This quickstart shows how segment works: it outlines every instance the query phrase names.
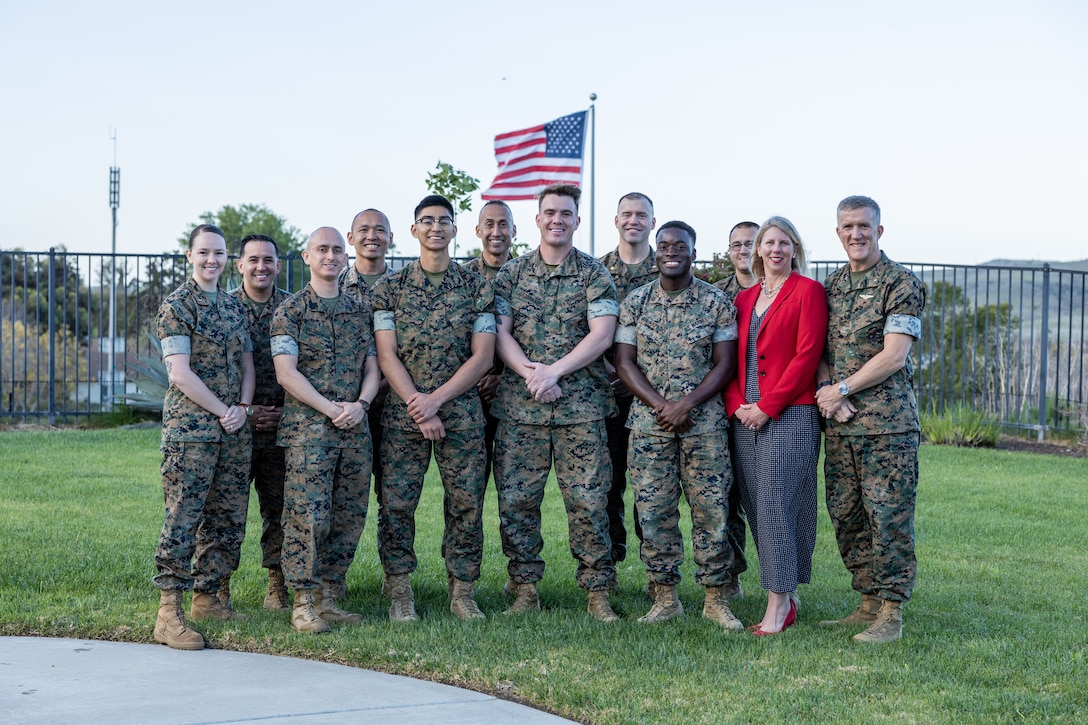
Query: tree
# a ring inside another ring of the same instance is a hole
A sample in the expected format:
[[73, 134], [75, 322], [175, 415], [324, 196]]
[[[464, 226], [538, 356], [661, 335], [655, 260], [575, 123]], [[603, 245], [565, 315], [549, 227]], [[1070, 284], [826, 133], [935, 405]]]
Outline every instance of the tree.
[[214, 224], [222, 229], [226, 239], [228, 254], [237, 256], [241, 239], [250, 234], [263, 234], [275, 239], [281, 256], [302, 251], [305, 240], [303, 234], [298, 228], [288, 224], [285, 217], [279, 216], [263, 205], [244, 204], [238, 207], [228, 205], [224, 206], [217, 212], [206, 212], [200, 216], [200, 222], [192, 224], [179, 238], [178, 242], [182, 249], [188, 248], [189, 232], [200, 223]]
[[[471, 194], [479, 189], [479, 180], [460, 169], [454, 169], [451, 164], [439, 160], [435, 171], [427, 174], [427, 188], [432, 193], [441, 195], [449, 200], [457, 212], [466, 212], [471, 211]], [[453, 254], [456, 256], [456, 240]]]
[[721, 280], [735, 273], [735, 269], [729, 255], [720, 255], [714, 252], [712, 262], [700, 264], [693, 269], [694, 275], [700, 279], [712, 284]]

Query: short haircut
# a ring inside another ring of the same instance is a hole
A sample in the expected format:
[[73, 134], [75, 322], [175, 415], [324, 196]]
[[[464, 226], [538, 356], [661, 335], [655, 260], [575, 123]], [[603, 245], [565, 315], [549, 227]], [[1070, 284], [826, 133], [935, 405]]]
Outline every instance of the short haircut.
[[389, 226], [388, 216], [379, 210], [372, 208], [367, 208], [357, 213], [353, 218], [349, 230], [353, 230], [356, 222], [359, 218], [361, 216], [368, 213], [374, 213], [380, 215], [386, 219], [386, 226]]
[[581, 190], [578, 186], [570, 184], [553, 184], [546, 187], [538, 193], [537, 197], [538, 203], [538, 211], [541, 206], [543, 199], [549, 195], [553, 195], [572, 198], [574, 202], [577, 212], [579, 206], [581, 194]]
[[622, 201], [629, 200], [635, 201], [642, 200], [649, 204], [652, 213], [654, 206], [653, 202], [646, 194], [639, 192], [630, 192], [620, 197], [620, 198], [617, 204], [617, 210]]
[[734, 225], [730, 231], [728, 236], [732, 236], [733, 232], [739, 229], [743, 229], [750, 228], [758, 230], [760, 226], [758, 223], [751, 221], [741, 221]]
[[791, 268], [807, 276], [809, 271], [804, 244], [795, 226], [786, 218], [779, 216], [772, 216], [760, 227], [754, 241], [754, 253], [751, 259], [751, 271], [755, 277], [760, 278], [765, 276], [763, 260], [757, 252], [763, 237], [769, 229], [776, 228], [785, 233], [793, 243], [794, 253], [791, 263]]
[[696, 232], [690, 225], [682, 221], [673, 220], [665, 223], [659, 227], [655, 236], [655, 240], [659, 237], [662, 232], [668, 229], [679, 229], [685, 232], [690, 236], [692, 245], [694, 248], [696, 241]]
[[481, 208], [480, 213], [481, 215], [486, 208], [490, 206], [501, 206], [513, 220], [513, 215], [512, 210], [505, 201], [498, 199], [492, 199], [486, 201]]
[[836, 214], [846, 211], [850, 211], [862, 208], [868, 208], [873, 210], [875, 217], [875, 223], [879, 227], [881, 218], [880, 208], [876, 201], [869, 197], [858, 195], [849, 196], [839, 202], [837, 209]]
[[242, 239], [239, 246], [239, 258], [244, 255], [247, 243], [252, 242], [265, 242], [270, 243], [273, 247], [277, 256], [279, 253], [278, 246], [274, 239], [269, 236], [262, 234], [249, 234]]
[[213, 224], [206, 223], [199, 225], [193, 229], [189, 236], [188, 244], [188, 248], [192, 248], [193, 243], [198, 236], [203, 233], [210, 233], [215, 234], [225, 239], [225, 235], [221, 228]]
[[425, 208], [433, 206], [440, 206], [446, 209], [452, 218], [456, 216], [451, 202], [445, 196], [435, 194], [424, 197], [416, 207], [413, 213], [413, 223], [418, 219], [420, 212]]

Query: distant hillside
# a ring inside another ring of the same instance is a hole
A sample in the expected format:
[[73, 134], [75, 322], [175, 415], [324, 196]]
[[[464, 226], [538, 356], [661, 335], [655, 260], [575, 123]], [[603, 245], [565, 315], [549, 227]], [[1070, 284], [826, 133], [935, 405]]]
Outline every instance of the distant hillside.
[[979, 266], [1023, 267], [1041, 268], [1045, 264], [1049, 264], [1052, 268], [1073, 270], [1076, 271], [1088, 271], [1088, 259], [1068, 262], [1058, 262], [1042, 260], [1022, 260], [994, 259]]

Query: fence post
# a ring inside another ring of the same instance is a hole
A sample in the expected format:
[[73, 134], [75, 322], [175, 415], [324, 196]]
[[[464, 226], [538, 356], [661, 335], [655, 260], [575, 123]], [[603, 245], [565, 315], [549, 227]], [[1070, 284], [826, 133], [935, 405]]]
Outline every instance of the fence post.
[[1043, 273], [1041, 337], [1040, 383], [1039, 400], [1038, 429], [1037, 438], [1038, 442], [1043, 442], [1045, 434], [1047, 414], [1046, 410], [1047, 402], [1048, 372], [1049, 342], [1049, 326], [1048, 321], [1049, 315], [1050, 265], [1045, 262], [1042, 269]]
[[48, 376], [48, 419], [51, 427], [55, 424], [56, 407], [55, 394], [55, 312], [55, 248], [51, 247], [49, 251], [48, 280], [48, 307], [47, 319], [49, 343], [48, 363], [49, 367]]

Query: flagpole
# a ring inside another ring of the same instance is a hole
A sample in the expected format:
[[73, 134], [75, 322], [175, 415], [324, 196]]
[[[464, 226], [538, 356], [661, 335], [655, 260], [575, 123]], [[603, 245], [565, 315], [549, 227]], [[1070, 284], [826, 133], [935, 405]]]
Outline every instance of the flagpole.
[[596, 142], [595, 141], [595, 102], [597, 98], [597, 94], [592, 92], [589, 96], [591, 103], [589, 108], [590, 118], [591, 153], [590, 164], [591, 171], [590, 178], [590, 255], [595, 257], [595, 194], [596, 190], [595, 179], [596, 166], [595, 161]]

